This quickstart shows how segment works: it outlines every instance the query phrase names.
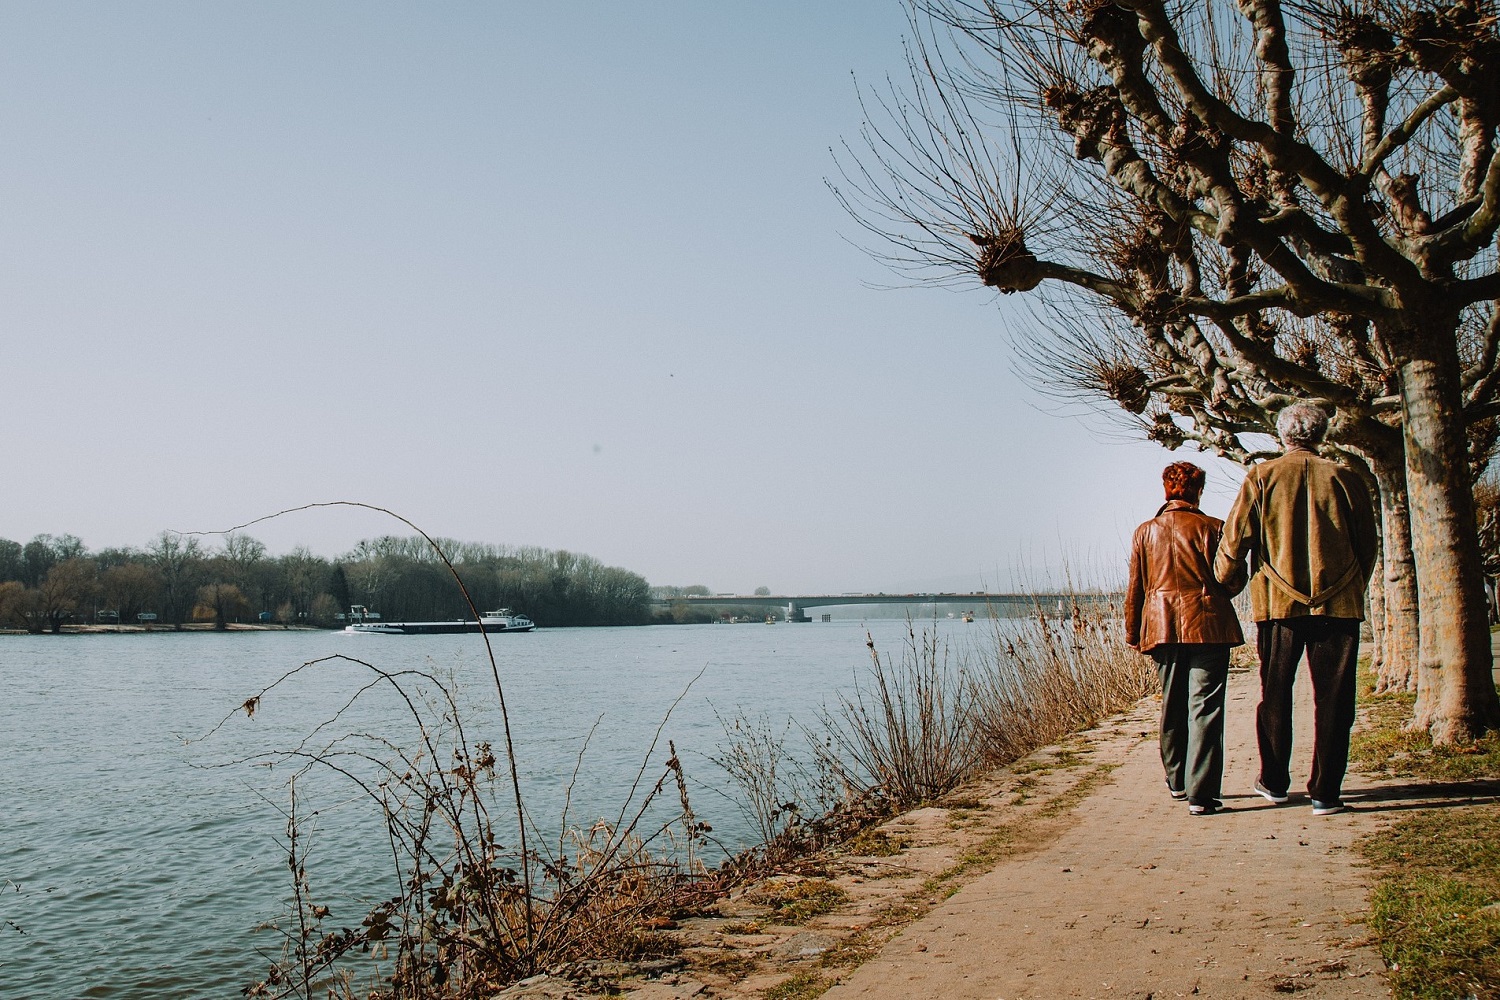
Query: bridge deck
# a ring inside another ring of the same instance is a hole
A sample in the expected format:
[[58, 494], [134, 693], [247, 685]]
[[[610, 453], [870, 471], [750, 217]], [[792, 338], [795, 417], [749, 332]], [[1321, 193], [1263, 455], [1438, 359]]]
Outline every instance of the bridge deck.
[[961, 605], [974, 609], [990, 605], [1037, 605], [1054, 608], [1058, 602], [1104, 603], [1119, 600], [1120, 594], [1018, 593], [974, 593], [847, 594], [829, 595], [702, 595], [653, 599], [653, 604], [667, 606], [678, 603], [719, 607], [754, 606], [791, 606], [807, 608], [864, 605], [920, 605], [943, 604]]

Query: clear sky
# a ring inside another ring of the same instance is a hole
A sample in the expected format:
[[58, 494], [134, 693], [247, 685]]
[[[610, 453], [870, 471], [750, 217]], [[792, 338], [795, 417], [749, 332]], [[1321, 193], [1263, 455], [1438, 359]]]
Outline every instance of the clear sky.
[[[830, 148], [860, 132], [859, 92], [903, 71], [904, 12], [896, 0], [724, 3], [58, 2], [0, 2], [0, 344], [5, 376], [0, 401], [0, 537], [72, 532], [92, 547], [144, 544], [161, 529], [217, 529], [302, 503], [349, 498], [391, 507], [439, 536], [579, 551], [665, 584], [802, 592], [1003, 586], [1069, 559], [1108, 567], [1122, 561], [1133, 525], [1155, 512], [1167, 452], [1064, 415], [1015, 376], [1004, 332], [1016, 303], [986, 291], [905, 287], [861, 248], [865, 238], [824, 186], [837, 171]], [[315, 511], [255, 528], [274, 552], [302, 543], [327, 556], [401, 525], [346, 511]], [[1214, 464], [1205, 509], [1223, 516], [1236, 485], [1232, 471]]]

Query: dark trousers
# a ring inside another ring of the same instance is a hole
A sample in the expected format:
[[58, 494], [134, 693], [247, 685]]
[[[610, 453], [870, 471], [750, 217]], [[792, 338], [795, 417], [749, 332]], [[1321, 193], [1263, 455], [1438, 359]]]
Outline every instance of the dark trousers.
[[1150, 654], [1156, 660], [1162, 687], [1162, 704], [1160, 724], [1160, 752], [1168, 786], [1173, 789], [1185, 790], [1190, 804], [1211, 806], [1220, 794], [1224, 765], [1225, 695], [1231, 646], [1216, 644], [1173, 644], [1155, 647]]
[[1293, 740], [1292, 717], [1293, 683], [1305, 650], [1313, 683], [1315, 720], [1312, 771], [1307, 791], [1315, 801], [1339, 802], [1348, 759], [1350, 733], [1355, 719], [1357, 657], [1359, 641], [1359, 620], [1311, 616], [1302, 618], [1278, 619], [1258, 622], [1258, 647], [1262, 694], [1256, 717], [1261, 766], [1260, 781], [1270, 791], [1282, 795], [1290, 788], [1290, 764]]

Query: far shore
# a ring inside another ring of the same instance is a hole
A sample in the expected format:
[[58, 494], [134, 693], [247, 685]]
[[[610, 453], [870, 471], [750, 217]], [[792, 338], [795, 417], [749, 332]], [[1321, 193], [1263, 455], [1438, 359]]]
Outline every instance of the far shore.
[[64, 625], [57, 634], [50, 631], [35, 633], [22, 629], [0, 629], [0, 635], [59, 635], [145, 633], [165, 633], [182, 632], [213, 633], [217, 632], [310, 631], [333, 632], [341, 629], [324, 629], [306, 625], [291, 625], [252, 623], [229, 623], [225, 629], [217, 629], [213, 623], [194, 622], [184, 624], [180, 629], [168, 624], [143, 625], [139, 624], [106, 624]]

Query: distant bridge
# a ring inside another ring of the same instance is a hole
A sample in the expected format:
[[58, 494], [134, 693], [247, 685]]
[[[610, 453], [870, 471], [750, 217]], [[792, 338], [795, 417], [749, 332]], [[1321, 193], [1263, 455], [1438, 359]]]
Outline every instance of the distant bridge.
[[1073, 602], [1087, 605], [1104, 604], [1120, 598], [1119, 594], [1031, 593], [943, 593], [872, 594], [848, 593], [833, 595], [701, 595], [652, 599], [655, 607], [668, 608], [678, 604], [717, 608], [782, 606], [788, 622], [809, 622], [806, 609], [866, 605], [905, 605], [913, 607], [932, 606], [941, 604], [960, 606], [979, 615], [992, 608], [998, 617], [1012, 617], [1035, 608], [1051, 610], [1069, 608]]

